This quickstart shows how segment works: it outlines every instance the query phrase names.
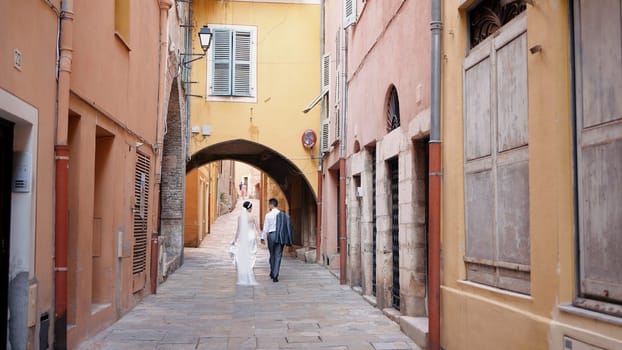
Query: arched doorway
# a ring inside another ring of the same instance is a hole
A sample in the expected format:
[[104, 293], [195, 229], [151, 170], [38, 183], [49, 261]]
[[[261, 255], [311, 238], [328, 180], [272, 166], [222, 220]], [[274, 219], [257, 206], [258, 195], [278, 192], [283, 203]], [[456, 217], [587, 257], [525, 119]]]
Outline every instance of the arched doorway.
[[[311, 186], [299, 168], [283, 155], [264, 145], [243, 139], [236, 139], [215, 144], [204, 148], [192, 155], [186, 166], [186, 173], [211, 162], [223, 160], [231, 160], [246, 163], [264, 172], [276, 182], [286, 197], [294, 227], [294, 244], [306, 250], [316, 248], [315, 224], [316, 220], [316, 196]], [[266, 206], [267, 198], [261, 198], [262, 208]]]

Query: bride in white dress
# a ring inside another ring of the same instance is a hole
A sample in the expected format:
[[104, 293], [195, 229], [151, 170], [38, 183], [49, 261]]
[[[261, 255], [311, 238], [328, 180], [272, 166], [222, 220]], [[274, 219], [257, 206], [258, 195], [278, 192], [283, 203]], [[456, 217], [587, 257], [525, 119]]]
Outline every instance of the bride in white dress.
[[252, 203], [249, 201], [245, 201], [238, 220], [238, 224], [234, 240], [231, 244], [237, 244], [237, 251], [235, 255], [235, 263], [237, 270], [237, 285], [258, 285], [253, 269], [255, 264], [257, 248], [257, 240], [258, 225], [255, 216], [251, 215], [252, 209]]

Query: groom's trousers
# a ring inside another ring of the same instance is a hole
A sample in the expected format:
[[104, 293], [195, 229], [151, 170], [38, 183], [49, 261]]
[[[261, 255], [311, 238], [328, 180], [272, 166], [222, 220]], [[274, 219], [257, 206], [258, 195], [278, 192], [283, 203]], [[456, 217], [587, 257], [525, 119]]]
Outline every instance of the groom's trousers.
[[276, 232], [270, 232], [268, 235], [267, 240], [270, 257], [269, 261], [270, 263], [270, 271], [273, 278], [279, 276], [279, 273], [282, 256], [283, 249], [284, 245], [276, 242]]

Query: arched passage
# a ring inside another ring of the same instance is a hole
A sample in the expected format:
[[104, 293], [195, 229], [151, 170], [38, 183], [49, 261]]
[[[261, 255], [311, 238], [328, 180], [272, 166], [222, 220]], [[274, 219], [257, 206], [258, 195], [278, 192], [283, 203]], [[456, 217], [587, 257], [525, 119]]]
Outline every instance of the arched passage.
[[[307, 249], [315, 249], [316, 196], [309, 182], [297, 166], [284, 156], [270, 148], [255, 142], [241, 139], [237, 139], [219, 143], [204, 148], [193, 154], [186, 166], [186, 173], [211, 162], [222, 160], [232, 160], [246, 163], [262, 171], [273, 179], [284, 193], [287, 199], [294, 228], [294, 244]], [[262, 202], [266, 202], [268, 198], [261, 198]], [[267, 204], [262, 203], [262, 208]]]

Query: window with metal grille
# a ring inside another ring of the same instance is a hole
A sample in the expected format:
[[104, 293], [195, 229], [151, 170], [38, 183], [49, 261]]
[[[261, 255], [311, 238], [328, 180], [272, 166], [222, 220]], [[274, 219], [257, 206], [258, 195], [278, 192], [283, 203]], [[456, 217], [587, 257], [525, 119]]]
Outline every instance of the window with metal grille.
[[399, 311], [400, 307], [400, 295], [399, 246], [399, 183], [398, 160], [397, 158], [393, 158], [388, 163], [390, 175], [391, 205], [391, 223], [392, 245], [392, 269], [393, 273], [392, 296], [392, 306]]
[[142, 273], [146, 270], [147, 258], [148, 232], [148, 206], [149, 200], [150, 158], [142, 153], [137, 153], [137, 159], [135, 173], [134, 198], [135, 198], [133, 214], [133, 228], [134, 241], [132, 257], [132, 270], [134, 275]]
[[484, 0], [474, 7], [468, 12], [468, 17], [470, 38], [469, 39], [470, 47], [475, 47], [521, 13], [526, 10], [526, 0], [506, 0], [502, 1], [496, 0]]
[[396, 86], [392, 86], [387, 104], [387, 131], [392, 131], [400, 126], [400, 122], [399, 101], [397, 91], [395, 87]]
[[376, 272], [377, 260], [377, 218], [376, 185], [376, 150], [377, 149], [373, 148], [369, 150], [371, 157], [372, 180], [371, 178], [372, 186], [372, 295], [376, 296], [377, 284]]

